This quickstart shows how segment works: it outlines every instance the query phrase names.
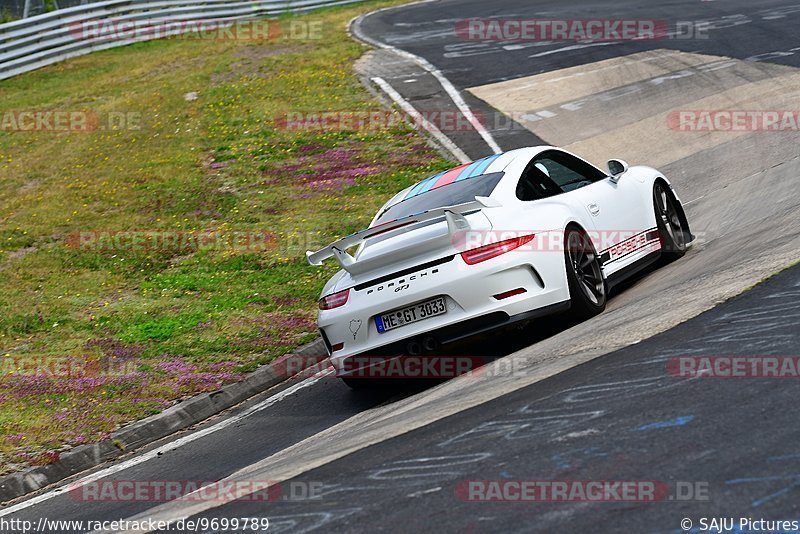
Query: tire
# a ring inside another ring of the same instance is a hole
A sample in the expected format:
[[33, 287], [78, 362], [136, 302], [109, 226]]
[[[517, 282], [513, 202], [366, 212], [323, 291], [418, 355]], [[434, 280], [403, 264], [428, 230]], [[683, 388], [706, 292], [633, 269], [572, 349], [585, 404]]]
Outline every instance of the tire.
[[607, 297], [607, 287], [603, 277], [599, 258], [586, 232], [577, 228], [569, 227], [565, 233], [565, 261], [568, 284], [571, 302], [570, 313], [575, 319], [586, 319], [602, 312], [605, 308]]
[[653, 200], [655, 216], [662, 247], [662, 259], [666, 262], [671, 262], [681, 257], [686, 253], [688, 238], [688, 233], [685, 229], [677, 206], [677, 202], [668, 187], [663, 182], [657, 181], [653, 189]]

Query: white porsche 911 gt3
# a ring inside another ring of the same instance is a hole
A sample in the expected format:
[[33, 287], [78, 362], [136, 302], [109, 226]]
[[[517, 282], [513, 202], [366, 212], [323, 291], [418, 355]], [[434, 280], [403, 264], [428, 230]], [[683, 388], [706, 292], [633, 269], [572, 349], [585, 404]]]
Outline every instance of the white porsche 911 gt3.
[[334, 365], [340, 371], [349, 360], [366, 354], [386, 357], [432, 353], [442, 345], [525, 320], [567, 310], [583, 319], [603, 311], [609, 288], [657, 260], [682, 257], [692, 239], [683, 207], [669, 181], [658, 170], [611, 159], [608, 173], [557, 147], [539, 146], [494, 155], [442, 172], [398, 193], [381, 208], [368, 228], [339, 240], [318, 251], [306, 253], [312, 266], [333, 257], [343, 268], [325, 285], [319, 304], [318, 325]]

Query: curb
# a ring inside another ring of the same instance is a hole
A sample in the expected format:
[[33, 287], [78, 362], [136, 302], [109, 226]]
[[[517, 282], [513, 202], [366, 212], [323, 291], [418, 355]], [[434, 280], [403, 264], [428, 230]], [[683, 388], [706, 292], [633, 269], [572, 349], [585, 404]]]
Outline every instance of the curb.
[[[370, 48], [356, 60], [353, 67], [361, 83], [373, 97], [389, 109], [398, 104], [373, 78], [374, 73], [370, 73], [370, 64], [381, 64], [381, 60], [377, 56], [382, 53], [390, 55], [400, 62], [405, 61], [419, 69], [419, 64], [407, 57], [402, 56], [395, 49], [389, 48], [365, 35], [360, 28], [361, 21], [368, 16], [385, 10], [389, 10], [400, 6], [393, 6], [362, 14], [354, 17], [347, 24], [347, 32], [353, 40]], [[432, 131], [417, 126], [415, 129], [420, 133], [430, 146], [436, 150], [444, 158], [459, 161], [463, 158], [450, 147], [446, 146]], [[426, 3], [434, 0], [422, 0], [401, 5], [405, 7], [420, 3]], [[407, 111], [403, 112], [408, 115]]]
[[203, 421], [252, 397], [326, 360], [328, 355], [322, 339], [318, 339], [257, 369], [240, 382], [229, 384], [216, 391], [200, 394], [182, 401], [160, 413], [130, 424], [116, 431], [107, 439], [97, 443], [81, 445], [63, 453], [56, 462], [43, 466], [31, 467], [0, 478], [0, 503], [4, 504], [108, 461]]

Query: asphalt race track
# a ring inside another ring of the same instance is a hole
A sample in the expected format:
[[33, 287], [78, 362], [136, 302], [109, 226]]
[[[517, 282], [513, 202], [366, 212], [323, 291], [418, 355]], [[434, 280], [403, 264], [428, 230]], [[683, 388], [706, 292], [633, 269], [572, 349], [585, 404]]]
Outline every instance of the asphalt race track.
[[[681, 532], [681, 521], [724, 516], [797, 520], [799, 455], [794, 404], [796, 379], [680, 379], [667, 372], [667, 361], [678, 356], [798, 356], [800, 269], [793, 268], [728, 303], [720, 304], [798, 260], [800, 211], [798, 131], [692, 132], [676, 129], [669, 119], [680, 110], [796, 110], [800, 89], [800, 3], [678, 0], [665, 2], [600, 1], [548, 2], [455, 0], [422, 3], [378, 12], [359, 21], [353, 30], [364, 38], [413, 53], [438, 68], [475, 112], [488, 119], [487, 130], [503, 150], [538, 142], [559, 144], [599, 164], [612, 157], [657, 166], [672, 180], [685, 205], [697, 243], [682, 260], [645, 274], [618, 292], [601, 315], [578, 325], [546, 320], [514, 335], [474, 344], [473, 354], [507, 355], [480, 373], [426, 389], [368, 394], [354, 393], [329, 375], [288, 383], [193, 430], [202, 430], [238, 416], [235, 423], [190, 441], [182, 434], [96, 471], [90, 480], [231, 481], [264, 480], [321, 484], [320, 499], [276, 502], [82, 502], [62, 486], [0, 509], [0, 518], [102, 519], [208, 517], [269, 517], [272, 532], [351, 531], [550, 532], [564, 528], [624, 532]], [[458, 21], [468, 18], [651, 19], [705, 23], [706, 32], [692, 38], [596, 43], [552, 42], [481, 42], [462, 39], [454, 32]], [[655, 480], [669, 491], [663, 502], [484, 503], [467, 501], [455, 489], [471, 480]], [[436, 78], [416, 65], [386, 62], [363, 69], [382, 78], [419, 111], [457, 108]], [[492, 152], [478, 132], [464, 131], [451, 137], [471, 159]]]
[[[800, 452], [794, 405], [797, 383], [792, 378], [678, 378], [668, 371], [671, 359], [696, 355], [777, 356], [796, 353], [800, 338], [796, 325], [800, 312], [800, 268], [795, 267], [745, 295], [650, 339], [582, 365], [544, 381], [315, 469], [284, 485], [318, 483], [323, 488], [319, 500], [269, 503], [235, 502], [206, 513], [207, 517], [246, 517], [265, 513], [280, 532], [306, 532], [316, 527], [332, 531], [555, 532], [564, 529], [588, 532], [681, 532], [680, 519], [689, 518], [699, 528], [699, 518], [742, 517], [789, 520], [800, 520], [797, 502]], [[661, 501], [640, 503], [470, 502], [461, 488], [470, 481], [512, 482], [523, 480], [551, 481], [588, 480], [657, 481], [668, 491]]]

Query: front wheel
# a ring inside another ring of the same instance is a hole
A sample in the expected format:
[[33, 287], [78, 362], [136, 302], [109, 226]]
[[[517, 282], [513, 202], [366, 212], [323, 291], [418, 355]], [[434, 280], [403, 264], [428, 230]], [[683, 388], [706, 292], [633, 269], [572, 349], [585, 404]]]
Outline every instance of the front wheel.
[[687, 246], [687, 233], [683, 226], [674, 197], [664, 184], [656, 181], [653, 192], [653, 198], [656, 222], [660, 237], [662, 249], [662, 256], [665, 261], [672, 261], [681, 257], [685, 254]]
[[585, 319], [598, 314], [604, 310], [606, 303], [607, 293], [599, 258], [587, 234], [583, 231], [576, 228], [568, 228], [565, 237], [565, 257], [567, 277], [571, 301], [570, 314], [577, 319]]

